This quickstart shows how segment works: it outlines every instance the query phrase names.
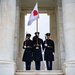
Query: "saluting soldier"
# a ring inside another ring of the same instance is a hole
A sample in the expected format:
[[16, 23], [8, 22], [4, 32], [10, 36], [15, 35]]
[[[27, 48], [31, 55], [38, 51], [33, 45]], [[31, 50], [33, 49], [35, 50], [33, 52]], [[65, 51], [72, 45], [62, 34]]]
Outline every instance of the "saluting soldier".
[[26, 39], [23, 44], [23, 49], [25, 49], [23, 56], [22, 62], [23, 61], [24, 61], [26, 66], [26, 70], [30, 70], [31, 68], [31, 63], [33, 59], [33, 42], [30, 38], [31, 36], [32, 35], [28, 33], [27, 35], [26, 33]]
[[[40, 70], [41, 62], [43, 60], [42, 55], [42, 50], [44, 48], [44, 44], [42, 39], [40, 38], [39, 37], [40, 32], [39, 34], [39, 32], [35, 32], [35, 36], [33, 38], [34, 48], [33, 53], [33, 57], [35, 62], [35, 66], [36, 70]], [[42, 44], [42, 48], [41, 47]]]
[[50, 35], [52, 35], [50, 33], [46, 33], [46, 40], [44, 42], [44, 46], [45, 50], [44, 55], [44, 59], [46, 62], [47, 70], [52, 70], [52, 61], [54, 61], [54, 51], [55, 53], [54, 46], [54, 41], [50, 39]]

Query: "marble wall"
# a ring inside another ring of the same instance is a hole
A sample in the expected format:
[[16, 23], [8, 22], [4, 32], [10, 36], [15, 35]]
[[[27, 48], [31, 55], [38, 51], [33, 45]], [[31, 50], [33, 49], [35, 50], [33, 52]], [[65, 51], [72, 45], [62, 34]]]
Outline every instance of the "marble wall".
[[56, 10], [57, 9], [56, 11], [58, 12], [56, 12], [57, 16], [57, 30], [58, 40], [57, 38], [58, 44], [58, 49], [59, 51], [58, 50], [59, 58], [59, 64], [60, 68], [58, 69], [62, 69], [63, 68], [63, 64], [65, 60], [65, 53], [64, 42], [64, 38], [63, 29], [63, 25], [62, 12], [62, 6], [61, 5], [57, 6]]
[[58, 47], [57, 34], [57, 26], [56, 22], [57, 24], [56, 19], [56, 13], [54, 12], [50, 14], [50, 29], [51, 35], [51, 39], [54, 40], [55, 46], [55, 52], [54, 57], [55, 59], [53, 63], [53, 68], [54, 70], [57, 69], [55, 70], [59, 69], [59, 58], [58, 51]]
[[16, 70], [18, 65], [19, 52], [19, 32], [20, 20], [20, 9], [21, 11], [20, 4], [20, 0], [16, 0], [16, 17], [15, 28], [14, 41], [15, 41], [14, 44], [14, 60], [16, 64]]
[[17, 65], [17, 69], [20, 70], [24, 70], [24, 63], [22, 62], [23, 52], [24, 52], [23, 47], [24, 35], [24, 28], [25, 30], [24, 24], [24, 20], [25, 22], [24, 17], [25, 15], [22, 13], [20, 13], [20, 20], [19, 33], [19, 47], [18, 56], [17, 60], [18, 58], [17, 63], [18, 61]]

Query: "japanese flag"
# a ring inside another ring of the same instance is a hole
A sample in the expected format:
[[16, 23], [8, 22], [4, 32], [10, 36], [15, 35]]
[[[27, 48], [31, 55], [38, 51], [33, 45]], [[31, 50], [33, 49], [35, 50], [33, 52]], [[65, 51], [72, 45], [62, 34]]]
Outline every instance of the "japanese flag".
[[36, 1], [36, 4], [32, 12], [31, 13], [30, 17], [29, 18], [28, 25], [31, 25], [33, 21], [38, 19], [39, 17], [38, 7], [38, 3]]

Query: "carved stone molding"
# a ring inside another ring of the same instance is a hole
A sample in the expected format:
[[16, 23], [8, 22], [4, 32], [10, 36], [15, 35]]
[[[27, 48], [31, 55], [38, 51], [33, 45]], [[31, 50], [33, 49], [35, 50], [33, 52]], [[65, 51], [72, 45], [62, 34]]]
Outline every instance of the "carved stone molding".
[[[55, 7], [51, 8], [47, 8], [41, 7], [43, 8], [39, 8], [39, 13], [47, 13], [49, 15], [53, 13], [55, 13]], [[34, 9], [30, 8], [24, 8], [26, 9], [21, 9], [21, 13], [25, 14], [26, 15], [28, 13], [32, 13], [30, 12]]]

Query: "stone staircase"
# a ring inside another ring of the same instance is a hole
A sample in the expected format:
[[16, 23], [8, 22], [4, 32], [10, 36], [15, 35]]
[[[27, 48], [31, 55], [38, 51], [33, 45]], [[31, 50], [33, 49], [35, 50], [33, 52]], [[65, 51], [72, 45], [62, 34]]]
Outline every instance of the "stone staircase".
[[42, 70], [40, 71], [32, 70], [34, 71], [30, 70], [32, 71], [17, 71], [15, 75], [64, 75], [62, 70], [54, 70], [46, 71]]

